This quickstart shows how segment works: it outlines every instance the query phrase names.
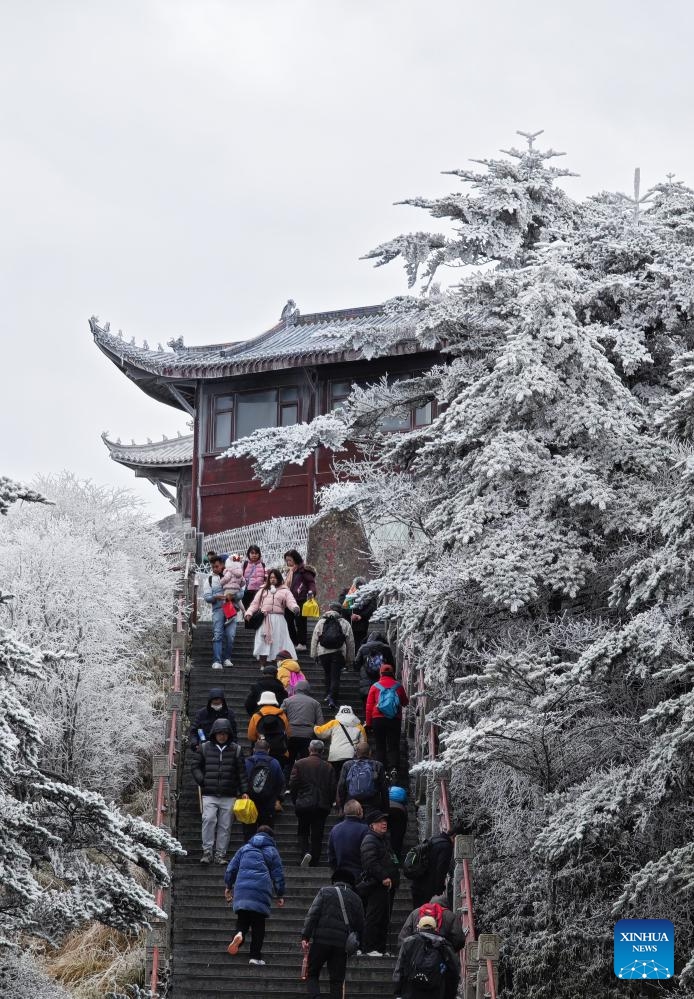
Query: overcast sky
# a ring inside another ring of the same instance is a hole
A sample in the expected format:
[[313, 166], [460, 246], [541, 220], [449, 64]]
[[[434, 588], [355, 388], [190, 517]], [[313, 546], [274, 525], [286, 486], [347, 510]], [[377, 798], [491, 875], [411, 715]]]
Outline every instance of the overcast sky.
[[422, 212], [392, 204], [406, 196], [442, 194], [458, 183], [441, 172], [514, 143], [514, 129], [545, 130], [546, 143], [568, 153], [564, 163], [582, 175], [564, 184], [577, 197], [603, 189], [629, 189], [638, 164], [646, 187], [669, 171], [694, 184], [692, 6], [689, 2], [492, 0], [474, 4], [465, 0], [78, 0], [0, 0], [0, 134], [1, 218], [0, 315], [2, 326], [1, 473], [22, 479], [66, 468], [98, 482], [134, 487], [158, 517], [172, 511], [151, 485], [109, 460], [99, 432], [141, 441], [185, 429], [185, 414], [148, 399], [95, 348], [86, 322], [91, 313], [151, 345], [182, 333], [187, 344], [247, 338], [273, 325], [290, 296], [303, 312], [376, 303], [407, 289], [398, 265], [375, 270], [358, 256], [398, 232], [439, 227]]

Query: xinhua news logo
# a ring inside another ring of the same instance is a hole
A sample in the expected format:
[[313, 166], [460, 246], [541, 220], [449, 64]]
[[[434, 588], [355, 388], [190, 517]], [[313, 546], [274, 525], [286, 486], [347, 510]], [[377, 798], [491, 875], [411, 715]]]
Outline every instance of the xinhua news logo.
[[668, 979], [674, 976], [674, 928], [671, 921], [660, 919], [623, 919], [616, 924], [614, 930], [614, 972], [617, 977], [624, 980], [649, 979]]

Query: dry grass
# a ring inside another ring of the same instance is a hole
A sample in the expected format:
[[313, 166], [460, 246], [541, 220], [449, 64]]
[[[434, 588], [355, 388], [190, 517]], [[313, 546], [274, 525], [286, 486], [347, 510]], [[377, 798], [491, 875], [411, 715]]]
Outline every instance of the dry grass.
[[91, 923], [86, 928], [71, 934], [60, 949], [43, 960], [48, 974], [63, 985], [75, 999], [101, 999], [108, 991], [117, 991], [127, 985], [142, 983], [144, 974], [144, 937], [130, 937], [96, 923]]

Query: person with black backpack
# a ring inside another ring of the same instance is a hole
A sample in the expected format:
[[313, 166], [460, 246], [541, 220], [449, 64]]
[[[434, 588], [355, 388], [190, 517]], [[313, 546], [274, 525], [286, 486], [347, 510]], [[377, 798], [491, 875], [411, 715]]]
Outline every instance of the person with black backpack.
[[354, 639], [351, 626], [342, 616], [340, 604], [333, 602], [316, 624], [311, 639], [311, 655], [324, 670], [326, 694], [324, 701], [333, 710], [339, 702], [341, 673], [343, 668], [351, 664], [354, 658]]
[[262, 736], [268, 742], [270, 754], [283, 764], [288, 756], [288, 739], [291, 734], [290, 724], [285, 713], [279, 706], [277, 698], [272, 691], [266, 690], [260, 694], [257, 711], [252, 715], [248, 725], [247, 736], [250, 742], [255, 742], [258, 736]]
[[247, 777], [248, 795], [256, 806], [258, 813], [256, 823], [243, 824], [243, 835], [246, 842], [252, 837], [260, 825], [266, 825], [273, 829], [275, 818], [275, 804], [284, 791], [284, 775], [280, 763], [270, 755], [268, 744], [264, 738], [257, 738], [252, 756], [246, 757], [245, 764]]
[[393, 974], [394, 992], [403, 999], [455, 999], [460, 977], [460, 964], [448, 941], [436, 931], [436, 919], [432, 916], [424, 916], [419, 920], [417, 932], [405, 939], [400, 949]]
[[372, 685], [380, 679], [380, 667], [386, 663], [395, 667], [395, 656], [387, 641], [386, 636], [381, 632], [377, 632], [370, 635], [365, 643], [361, 646], [356, 654], [353, 665], [354, 672], [359, 672], [359, 691], [365, 707], [369, 691]]
[[346, 761], [342, 768], [338, 784], [336, 800], [339, 807], [344, 808], [345, 803], [350, 799], [359, 801], [365, 813], [375, 808], [386, 812], [389, 808], [388, 797], [388, 783], [383, 765], [378, 761], [371, 759], [371, 751], [367, 742], [357, 743], [354, 759]]
[[405, 857], [403, 872], [412, 882], [411, 889], [413, 907], [417, 907], [429, 901], [431, 897], [444, 892], [446, 880], [453, 854], [455, 835], [462, 830], [456, 826], [448, 830], [443, 830], [438, 834], [412, 848]]

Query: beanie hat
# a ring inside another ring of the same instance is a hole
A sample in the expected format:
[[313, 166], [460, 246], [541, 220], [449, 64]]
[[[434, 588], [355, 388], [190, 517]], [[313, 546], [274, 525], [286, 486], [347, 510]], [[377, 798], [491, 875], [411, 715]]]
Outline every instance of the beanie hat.
[[398, 786], [392, 786], [389, 790], [389, 799], [394, 802], [405, 804], [407, 800], [407, 792], [405, 788]]
[[394, 668], [391, 664], [383, 663], [380, 668], [379, 675], [394, 675]]
[[418, 929], [431, 929], [436, 930], [437, 928], [436, 919], [432, 916], [424, 916], [419, 920], [417, 925]]
[[278, 706], [277, 698], [274, 692], [269, 690], [265, 690], [261, 692], [258, 702], [258, 707], [271, 705], [272, 706]]

